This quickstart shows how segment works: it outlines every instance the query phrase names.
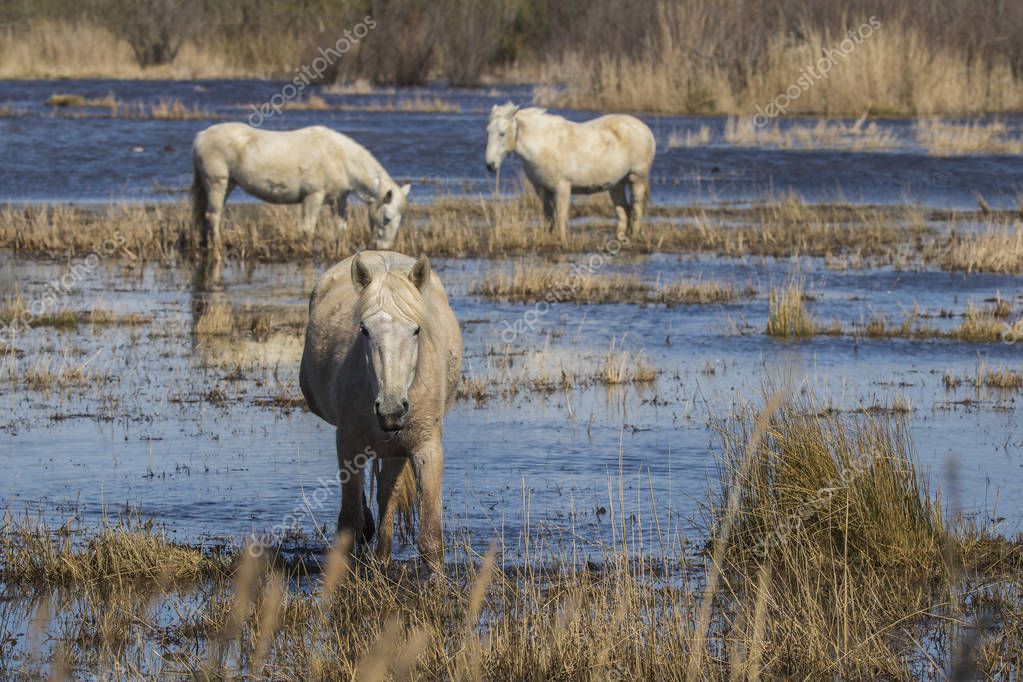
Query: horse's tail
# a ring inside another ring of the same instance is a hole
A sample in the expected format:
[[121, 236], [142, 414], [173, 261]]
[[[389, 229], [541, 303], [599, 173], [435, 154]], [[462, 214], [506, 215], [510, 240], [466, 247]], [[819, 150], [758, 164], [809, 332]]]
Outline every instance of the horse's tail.
[[208, 195], [197, 158], [193, 154], [193, 182], [191, 188], [192, 214], [192, 235], [199, 231], [203, 246], [207, 245], [208, 239], [208, 227], [206, 223], [206, 215], [208, 208]]

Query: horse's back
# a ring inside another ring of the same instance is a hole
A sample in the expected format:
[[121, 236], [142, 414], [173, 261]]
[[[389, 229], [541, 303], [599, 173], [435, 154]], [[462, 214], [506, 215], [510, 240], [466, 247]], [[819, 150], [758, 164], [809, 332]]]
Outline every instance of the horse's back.
[[609, 114], [580, 124], [593, 129], [604, 131], [613, 136], [624, 145], [629, 148], [637, 160], [652, 163], [656, 150], [656, 143], [654, 135], [648, 126], [641, 120], [633, 116], [625, 114]]

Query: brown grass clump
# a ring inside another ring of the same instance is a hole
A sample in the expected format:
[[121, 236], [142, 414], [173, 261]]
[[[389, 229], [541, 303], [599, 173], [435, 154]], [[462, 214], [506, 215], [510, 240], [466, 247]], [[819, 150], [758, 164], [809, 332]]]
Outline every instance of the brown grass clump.
[[772, 288], [769, 294], [769, 316], [766, 333], [770, 336], [785, 338], [796, 338], [813, 336], [817, 331], [817, 326], [804, 304], [805, 294], [801, 283], [794, 281], [785, 288], [780, 290]]
[[1020, 274], [1023, 270], [1023, 224], [1006, 222], [998, 223], [990, 223], [984, 231], [968, 232], [953, 235], [949, 243], [942, 251], [939, 262], [941, 267], [946, 270], [973, 272], [990, 272], [1004, 274]]
[[875, 150], [890, 149], [899, 146], [899, 140], [891, 131], [879, 128], [875, 122], [868, 123], [865, 113], [857, 120], [848, 124], [838, 121], [819, 120], [815, 125], [791, 124], [783, 127], [776, 123], [760, 127], [756, 126], [752, 117], [732, 117], [726, 122], [724, 139], [732, 145], [756, 147], [771, 146], [786, 149], [820, 149], [824, 148], [858, 150]]
[[1006, 124], [1000, 121], [985, 122], [981, 121], [958, 123], [935, 118], [919, 119], [915, 124], [915, 133], [918, 141], [932, 156], [950, 156], [972, 154], [1008, 154], [1017, 155], [1023, 152], [1023, 136], [1017, 133], [1012, 133]]
[[951, 332], [951, 337], [962, 341], [988, 343], [1004, 341], [1006, 334], [1011, 328], [1002, 318], [997, 307], [993, 308], [983, 308], [970, 303], [958, 328]]
[[46, 106], [63, 107], [79, 107], [86, 106], [86, 99], [80, 95], [72, 94], [53, 94], [45, 102]]
[[510, 274], [499, 272], [489, 274], [484, 280], [473, 285], [470, 293], [494, 300], [525, 302], [538, 301], [578, 303], [582, 304], [615, 303], [675, 305], [710, 304], [730, 303], [740, 298], [755, 296], [755, 290], [748, 288], [740, 289], [730, 284], [713, 281], [685, 279], [668, 283], [648, 283], [635, 276], [613, 275], [586, 272], [586, 268], [558, 268], [516, 262]]
[[631, 353], [621, 348], [620, 342], [613, 338], [608, 351], [605, 356], [603, 368], [597, 375], [597, 380], [603, 384], [611, 386], [627, 384], [642, 384], [654, 382], [657, 376], [657, 371], [646, 362], [641, 352]]
[[307, 314], [305, 307], [278, 307], [272, 308], [250, 305], [234, 306], [227, 302], [217, 301], [205, 307], [195, 316], [194, 333], [199, 337], [244, 335], [257, 339], [266, 339], [273, 333], [297, 333], [305, 329]]
[[741, 669], [782, 664], [790, 670], [815, 670], [818, 677], [833, 674], [846, 679], [903, 676], [901, 657], [913, 647], [905, 618], [925, 612], [930, 604], [943, 597], [928, 584], [934, 575], [949, 579], [943, 552], [949, 545], [941, 513], [918, 475], [907, 430], [900, 420], [863, 415], [846, 418], [820, 408], [812, 399], [782, 402], [775, 411], [746, 417], [722, 426], [725, 449], [725, 495], [735, 510], [728, 527], [725, 574], [739, 574], [739, 584], [726, 590], [740, 599], [746, 609], [732, 633], [764, 659], [743, 661]]
[[41, 588], [142, 581], [182, 582], [208, 578], [225, 573], [229, 565], [226, 560], [193, 548], [172, 543], [138, 519], [120, 519], [80, 546], [71, 535], [52, 531], [41, 525], [25, 522], [16, 522], [7, 516], [0, 532], [0, 580], [8, 584], [28, 584]]
[[335, 111], [385, 113], [457, 113], [461, 111], [461, 107], [455, 103], [447, 101], [438, 96], [428, 97], [422, 95], [362, 103], [339, 102], [335, 103], [330, 103], [321, 96], [313, 94], [303, 99], [290, 102], [285, 105], [285, 109], [298, 110], [321, 111]]

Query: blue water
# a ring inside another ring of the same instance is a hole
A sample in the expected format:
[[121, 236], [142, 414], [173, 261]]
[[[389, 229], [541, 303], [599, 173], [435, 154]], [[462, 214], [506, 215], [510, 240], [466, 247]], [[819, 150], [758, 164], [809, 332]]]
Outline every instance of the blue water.
[[[111, 95], [128, 104], [178, 100], [225, 120], [247, 121], [253, 106], [268, 101], [283, 85], [273, 81], [142, 81], [66, 80], [62, 81], [0, 81], [0, 105], [25, 115], [0, 120], [0, 202], [49, 201], [176, 200], [191, 181], [190, 144], [195, 134], [217, 120], [168, 121], [102, 118], [104, 109], [54, 109], [43, 104], [54, 93], [75, 93], [92, 99]], [[659, 140], [659, 150], [653, 170], [653, 201], [670, 204], [749, 202], [792, 192], [811, 202], [844, 201], [883, 204], [915, 203], [936, 208], [976, 208], [975, 192], [981, 193], [993, 208], [1013, 208], [1023, 188], [1023, 166], [1017, 157], [1006, 155], [931, 157], [914, 142], [911, 121], [877, 120], [879, 128], [893, 133], [899, 142], [893, 150], [877, 152], [738, 148], [723, 142], [723, 117], [643, 116]], [[476, 90], [433, 87], [359, 95], [321, 95], [329, 102], [356, 106], [391, 103], [413, 98], [436, 98], [460, 108], [459, 113], [392, 113], [289, 110], [260, 122], [268, 130], [322, 124], [347, 134], [366, 145], [395, 177], [415, 184], [413, 198], [424, 200], [437, 193], [491, 192], [494, 178], [484, 169], [485, 125], [490, 106], [510, 100], [525, 106], [533, 99], [531, 86], [500, 86]], [[702, 125], [711, 128], [712, 140], [704, 147], [668, 149], [670, 135], [697, 131]], [[502, 171], [506, 187], [512, 187], [521, 164], [511, 159]], [[555, 111], [577, 121], [592, 117], [595, 112]], [[1023, 116], [1003, 118], [1018, 135]], [[809, 123], [793, 116], [779, 121], [782, 127]]]

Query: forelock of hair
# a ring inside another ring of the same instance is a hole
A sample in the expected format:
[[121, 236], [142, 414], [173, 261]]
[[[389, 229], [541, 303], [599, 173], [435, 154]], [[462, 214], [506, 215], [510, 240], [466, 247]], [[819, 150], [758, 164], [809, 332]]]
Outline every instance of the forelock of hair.
[[424, 297], [404, 272], [389, 270], [378, 274], [362, 292], [357, 307], [358, 319], [364, 319], [382, 310], [393, 316], [399, 316], [423, 328], [426, 328], [426, 307]]

